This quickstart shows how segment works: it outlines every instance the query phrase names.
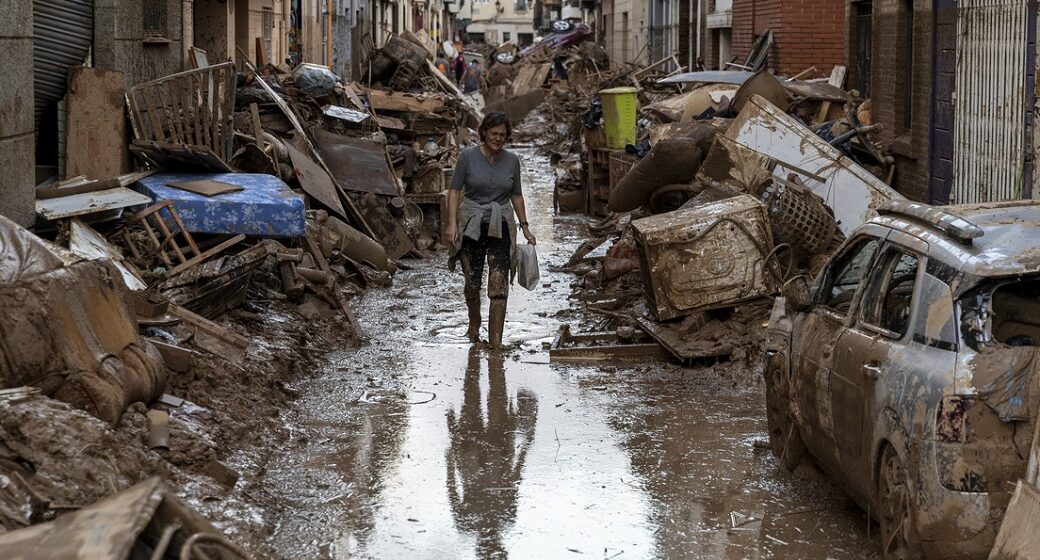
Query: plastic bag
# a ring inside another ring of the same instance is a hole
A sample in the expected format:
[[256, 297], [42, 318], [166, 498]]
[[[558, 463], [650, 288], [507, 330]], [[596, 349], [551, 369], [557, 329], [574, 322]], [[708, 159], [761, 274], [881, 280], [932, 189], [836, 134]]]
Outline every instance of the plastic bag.
[[292, 75], [297, 87], [310, 95], [318, 97], [325, 96], [332, 94], [335, 89], [338, 79], [336, 75], [327, 67], [308, 63], [302, 63], [294, 70]]
[[517, 278], [521, 286], [528, 290], [533, 290], [538, 284], [540, 278], [536, 250], [534, 245], [526, 244], [517, 245], [518, 257], [518, 261]]

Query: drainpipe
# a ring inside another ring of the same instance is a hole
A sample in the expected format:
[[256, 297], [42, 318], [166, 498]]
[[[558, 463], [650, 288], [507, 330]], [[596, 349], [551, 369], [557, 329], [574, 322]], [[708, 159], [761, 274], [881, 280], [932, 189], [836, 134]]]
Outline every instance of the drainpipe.
[[189, 50], [194, 44], [193, 9], [194, 0], [182, 0], [181, 19], [181, 39], [182, 69], [189, 69], [191, 65], [189, 54]]
[[[704, 0], [690, 0], [697, 2], [696, 17], [696, 35], [697, 39], [696, 50], [696, 58], [694, 62], [700, 61], [701, 56], [701, 49], [702, 39], [701, 35], [702, 31], [702, 8]], [[690, 69], [692, 72], [692, 63]]]

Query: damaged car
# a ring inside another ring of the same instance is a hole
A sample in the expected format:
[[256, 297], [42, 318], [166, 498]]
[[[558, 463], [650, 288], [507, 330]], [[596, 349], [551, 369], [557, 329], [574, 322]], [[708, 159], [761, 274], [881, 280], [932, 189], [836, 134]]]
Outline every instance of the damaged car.
[[892, 201], [878, 208], [878, 215], [855, 230], [830, 259], [811, 284], [803, 277], [787, 281], [770, 317], [765, 373], [768, 427], [772, 451], [788, 469], [810, 458], [879, 522], [884, 558], [985, 558], [991, 549], [1016, 481], [1025, 472], [1040, 398], [1040, 358], [1040, 249], [1035, 241], [1040, 224], [1040, 204], [1020, 201], [937, 208], [907, 201]]

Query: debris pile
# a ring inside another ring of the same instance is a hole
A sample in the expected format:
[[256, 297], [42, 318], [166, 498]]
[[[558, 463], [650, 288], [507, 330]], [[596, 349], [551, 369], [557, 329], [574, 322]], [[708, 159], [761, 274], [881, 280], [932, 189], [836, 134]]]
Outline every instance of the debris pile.
[[[782, 78], [763, 70], [687, 72], [668, 58], [641, 70], [624, 67], [593, 75], [580, 92], [551, 84], [544, 114], [566, 114], [567, 132], [543, 145], [553, 152], [557, 175], [556, 204], [560, 212], [581, 212], [590, 216], [590, 240], [579, 247], [565, 268], [581, 277], [575, 289], [586, 310], [607, 317], [592, 330], [642, 329], [683, 363], [709, 358], [742, 359], [759, 347], [761, 326], [770, 308], [768, 302], [791, 278], [815, 274], [848, 233], [874, 215], [875, 207], [901, 196], [890, 187], [894, 165], [871, 136], [879, 126], [870, 124], [869, 101], [841, 88], [845, 70], [839, 67], [825, 79]], [[530, 137], [552, 137], [542, 129], [546, 122], [534, 117], [520, 131], [534, 130]], [[765, 68], [757, 58], [748, 66]], [[565, 130], [553, 122], [551, 130]]]
[[[387, 286], [405, 258], [423, 258], [439, 247], [448, 185], [460, 145], [467, 144], [482, 116], [480, 95], [465, 95], [433, 65], [432, 54], [417, 37], [405, 34], [372, 51], [365, 83], [346, 83], [324, 66], [309, 64], [291, 67], [246, 61], [247, 72], [237, 72], [233, 63], [211, 64], [193, 51], [196, 68], [109, 94], [126, 99], [132, 134], [104, 167], [72, 178], [53, 168], [37, 187], [37, 223], [32, 233], [2, 219], [0, 239], [9, 248], [0, 264], [0, 295], [7, 309], [0, 329], [8, 343], [0, 353], [0, 476], [10, 491], [0, 521], [9, 530], [49, 520], [62, 513], [63, 500], [79, 508], [154, 475], [186, 489], [188, 503], [233, 533], [258, 521], [232, 512], [251, 499], [233, 491], [241, 473], [227, 464], [226, 443], [246, 437], [270, 444], [282, 430], [274, 413], [288, 397], [283, 381], [313, 363], [315, 353], [365, 340], [364, 318], [355, 317], [349, 299], [371, 286]], [[84, 457], [135, 456], [124, 465], [105, 463], [89, 476], [73, 471], [58, 485], [49, 476], [83, 451], [75, 449], [78, 430], [94, 430], [100, 438]], [[173, 551], [202, 547], [212, 557], [243, 557], [220, 538], [191, 536], [205, 532], [182, 521], [180, 531], [153, 525]], [[76, 528], [78, 520], [67, 516], [6, 543], [18, 543]], [[51, 418], [68, 429], [21, 434], [27, 417]], [[121, 534], [125, 547], [140, 537], [156, 548], [155, 535], [138, 531]], [[66, 160], [85, 161], [86, 147], [70, 143]], [[140, 529], [149, 522], [143, 518], [131, 521]]]

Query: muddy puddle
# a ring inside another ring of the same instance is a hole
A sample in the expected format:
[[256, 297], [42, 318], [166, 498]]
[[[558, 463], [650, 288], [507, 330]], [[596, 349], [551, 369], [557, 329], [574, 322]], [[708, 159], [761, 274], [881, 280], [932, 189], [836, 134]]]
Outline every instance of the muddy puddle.
[[767, 450], [762, 386], [759, 373], [727, 364], [689, 368], [664, 363], [550, 364], [545, 347], [559, 328], [558, 310], [569, 308], [570, 274], [548, 272], [548, 264], [563, 264], [580, 241], [583, 218], [552, 216], [552, 175], [547, 159], [523, 152], [528, 214], [539, 243], [543, 287], [534, 293], [512, 286], [505, 336], [516, 348], [498, 357], [466, 343], [461, 273], [448, 273], [442, 260], [407, 263], [414, 268], [398, 274], [391, 288], [368, 291], [356, 308], [373, 335], [368, 347], [334, 354], [318, 374], [293, 386], [300, 396], [283, 418], [291, 437], [267, 465], [264, 490], [281, 509], [269, 544], [286, 558], [848, 558], [877, 557], [875, 541], [868, 539], [866, 516], [823, 476], [810, 472], [797, 476], [782, 470]]

